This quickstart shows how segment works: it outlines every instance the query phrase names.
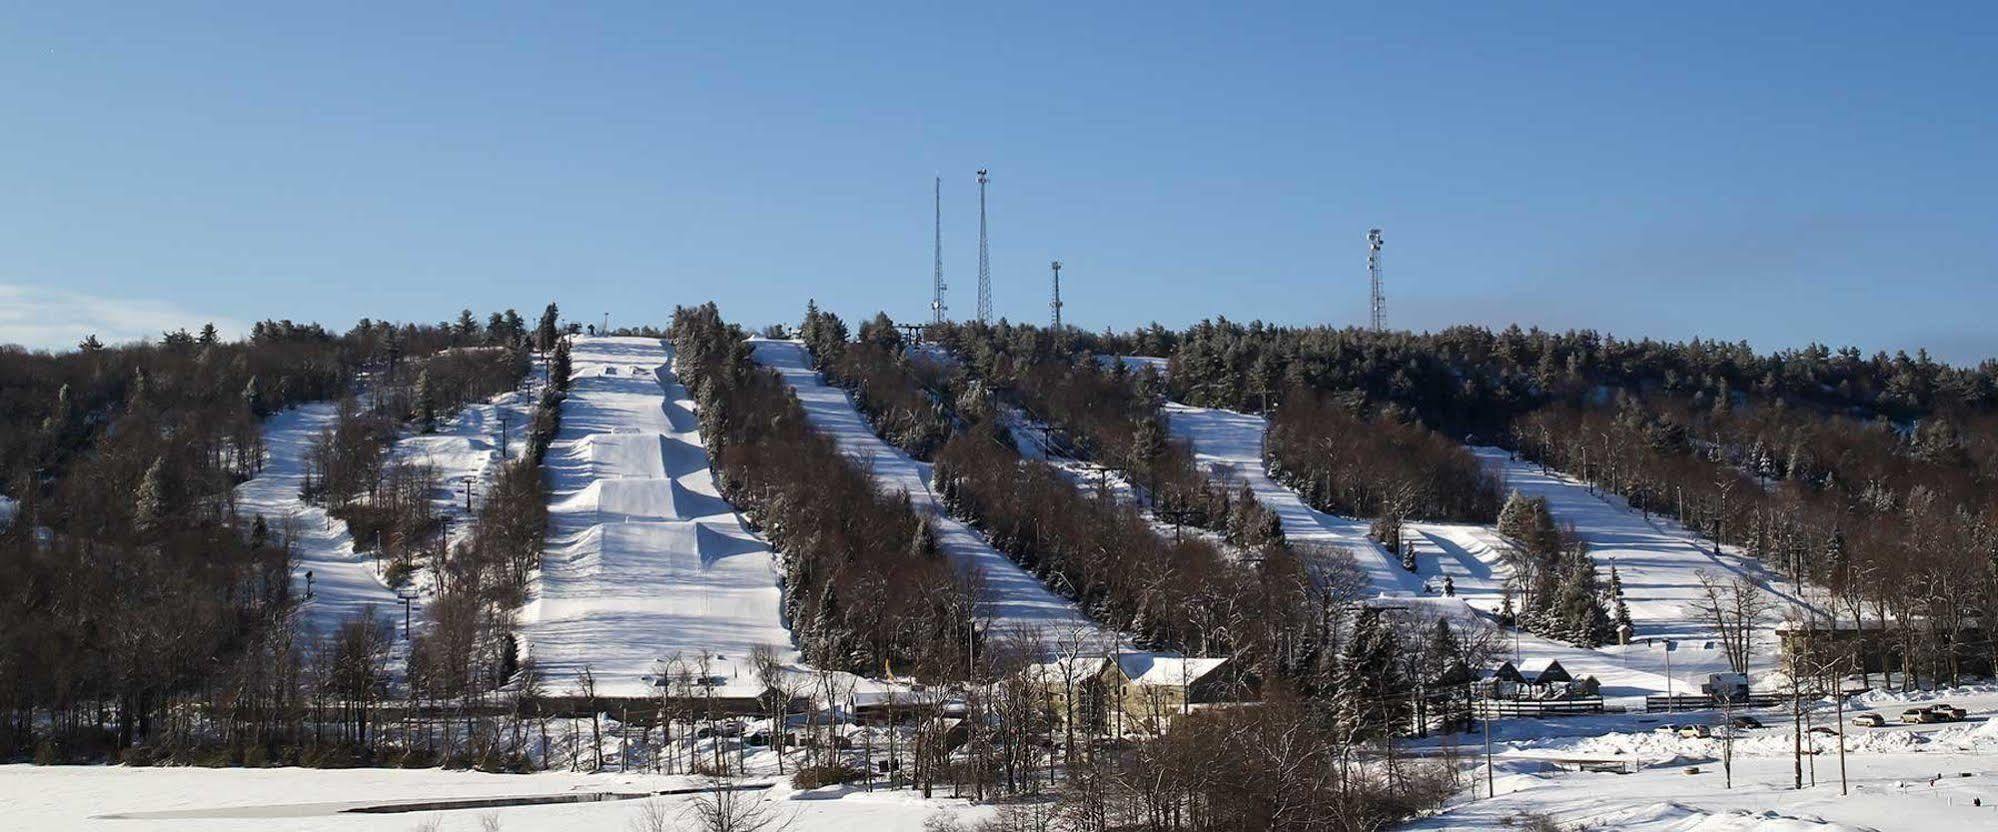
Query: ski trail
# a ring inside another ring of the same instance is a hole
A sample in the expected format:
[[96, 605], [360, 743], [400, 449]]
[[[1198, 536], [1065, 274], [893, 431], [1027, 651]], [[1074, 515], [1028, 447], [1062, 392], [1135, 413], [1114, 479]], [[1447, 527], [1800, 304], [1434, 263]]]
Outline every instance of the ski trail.
[[564, 689], [587, 667], [596, 678], [599, 696], [643, 696], [657, 693], [648, 677], [657, 678], [676, 655], [695, 673], [704, 656], [718, 696], [755, 696], [762, 690], [748, 656], [756, 645], [773, 647], [784, 665], [798, 659], [782, 620], [782, 600], [774, 557], [767, 544], [747, 530], [715, 487], [690, 396], [670, 371], [670, 350], [656, 339], [594, 337], [573, 341], [571, 392], [563, 404], [561, 429], [545, 460], [551, 487], [549, 544], [538, 584], [521, 614], [521, 639], [547, 679]]
[[810, 366], [806, 351], [799, 342], [752, 339], [755, 361], [780, 373], [796, 394], [814, 428], [831, 436], [840, 450], [867, 470], [883, 493], [907, 492], [914, 506], [928, 515], [940, 547], [960, 568], [980, 571], [984, 582], [983, 612], [994, 628], [1037, 633], [1055, 643], [1109, 643], [1113, 638], [1082, 613], [1073, 602], [1059, 596], [991, 546], [977, 531], [947, 514], [929, 487], [931, 466], [911, 458], [876, 435], [843, 389], [827, 385]]
[[1327, 543], [1347, 549], [1378, 596], [1411, 596], [1421, 593], [1422, 580], [1403, 569], [1398, 559], [1367, 537], [1368, 522], [1326, 514], [1312, 509], [1299, 495], [1275, 481], [1267, 473], [1262, 460], [1262, 441], [1268, 424], [1262, 417], [1230, 411], [1167, 403], [1164, 407], [1172, 433], [1191, 442], [1196, 462], [1226, 481], [1247, 484], [1259, 502], [1279, 516], [1286, 538], [1293, 543]]

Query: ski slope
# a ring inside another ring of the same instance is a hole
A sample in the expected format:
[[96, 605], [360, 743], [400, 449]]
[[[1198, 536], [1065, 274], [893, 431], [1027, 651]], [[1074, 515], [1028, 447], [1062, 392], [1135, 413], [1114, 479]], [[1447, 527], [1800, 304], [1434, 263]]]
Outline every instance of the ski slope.
[[959, 568], [979, 570], [984, 582], [983, 615], [999, 630], [1031, 631], [1056, 643], [1109, 643], [1109, 636], [1083, 615], [1073, 602], [1058, 596], [991, 546], [978, 532], [945, 513], [929, 486], [931, 466], [913, 459], [877, 436], [843, 389], [827, 385], [811, 367], [805, 349], [799, 342], [752, 339], [755, 361], [779, 372], [797, 395], [812, 426], [832, 437], [841, 451], [868, 470], [883, 493], [907, 492], [914, 506], [928, 514], [939, 545]]
[[568, 690], [582, 670], [590, 668], [602, 696], [643, 696], [656, 691], [646, 677], [657, 676], [676, 655], [692, 673], [704, 656], [721, 696], [754, 695], [761, 690], [748, 657], [755, 645], [769, 645], [786, 665], [797, 660], [782, 619], [782, 602], [773, 555], [767, 545], [746, 529], [715, 488], [690, 395], [670, 373], [670, 350], [656, 339], [594, 337], [573, 341], [571, 392], [563, 404], [561, 430], [544, 461], [551, 481], [550, 532], [541, 574], [520, 619], [523, 643], [555, 690]]
[[[339, 406], [334, 402], [314, 402], [271, 415], [262, 424], [267, 457], [260, 473], [234, 489], [238, 510], [243, 517], [263, 516], [274, 537], [289, 541], [294, 555], [293, 594], [301, 600], [298, 609], [299, 623], [303, 632], [323, 635], [331, 632], [340, 622], [370, 609], [385, 621], [401, 617], [401, 604], [394, 591], [383, 582], [370, 553], [357, 552], [346, 522], [331, 517], [324, 508], [305, 502], [300, 496], [306, 472], [306, 460], [313, 441], [337, 422]], [[309, 596], [306, 574], [311, 575]]]
[[[336, 402], [315, 402], [272, 415], [262, 425], [267, 454], [263, 471], [236, 488], [237, 507], [243, 516], [263, 515], [272, 531], [290, 539], [298, 561], [293, 573], [294, 591], [303, 599], [299, 612], [308, 631], [321, 633], [370, 606], [384, 618], [401, 619], [402, 609], [395, 590], [385, 584], [371, 551], [357, 551], [345, 522], [331, 517], [323, 508], [305, 503], [299, 496], [305, 473], [305, 459], [313, 442], [338, 419]], [[453, 546], [471, 533], [462, 492], [466, 477], [472, 480], [474, 494], [502, 459], [500, 430], [505, 426], [506, 459], [523, 454], [537, 387], [531, 386], [499, 394], [487, 401], [468, 404], [428, 435], [405, 430], [389, 450], [392, 462], [431, 467], [439, 482], [430, 499], [439, 517], [446, 521], [448, 537]], [[432, 593], [436, 577], [430, 569], [418, 569], [406, 589], [420, 598]], [[307, 571], [312, 574], [311, 597], [304, 597]], [[419, 599], [412, 610], [423, 609]]]
[[1169, 403], [1164, 407], [1173, 436], [1190, 441], [1196, 462], [1218, 478], [1246, 484], [1262, 504], [1279, 516], [1287, 539], [1294, 544], [1329, 544], [1348, 550], [1378, 596], [1404, 597], [1420, 594], [1423, 580], [1401, 568], [1400, 561], [1366, 536], [1370, 526], [1366, 521], [1326, 514], [1312, 509], [1299, 495], [1270, 478], [1262, 460], [1262, 445], [1268, 422], [1260, 416], [1237, 412]]
[[[1631, 644], [1582, 649], [1524, 633], [1507, 632], [1513, 647], [1506, 655], [1530, 675], [1555, 659], [1577, 677], [1596, 675], [1606, 698], [1630, 705], [1646, 694], [1694, 693], [1707, 674], [1729, 669], [1713, 628], [1688, 607], [1701, 593], [1700, 574], [1748, 576], [1784, 604], [1796, 602], [1795, 588], [1780, 583], [1756, 560], [1731, 554], [1715, 556], [1712, 547], [1676, 523], [1629, 509], [1619, 498], [1592, 495], [1585, 484], [1515, 459], [1501, 449], [1477, 448], [1473, 450], [1506, 484], [1528, 496], [1546, 496], [1557, 522], [1574, 523], [1607, 581], [1610, 564], [1617, 565], [1635, 630]], [[1367, 521], [1319, 513], [1268, 475], [1260, 454], [1267, 421], [1256, 415], [1170, 403], [1166, 407], [1173, 434], [1190, 442], [1198, 462], [1220, 477], [1247, 483], [1257, 498], [1279, 515], [1288, 538], [1295, 542], [1323, 542], [1348, 549], [1378, 596], [1399, 605], [1474, 624], [1501, 608], [1503, 588], [1510, 571], [1503, 558], [1504, 543], [1493, 528], [1476, 524], [1416, 522], [1404, 527], [1416, 546], [1417, 573], [1410, 573], [1367, 536]], [[1763, 634], [1750, 667], [1758, 676], [1775, 664], [1773, 634]], [[1456, 598], [1440, 596], [1444, 576], [1451, 578]]]

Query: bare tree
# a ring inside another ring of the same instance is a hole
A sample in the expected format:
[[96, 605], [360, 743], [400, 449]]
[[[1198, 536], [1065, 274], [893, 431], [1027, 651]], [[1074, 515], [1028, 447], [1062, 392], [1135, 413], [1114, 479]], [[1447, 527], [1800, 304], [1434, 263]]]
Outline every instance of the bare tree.
[[1768, 596], [1749, 578], [1739, 575], [1726, 579], [1703, 570], [1698, 575], [1703, 594], [1689, 605], [1690, 611], [1710, 624], [1716, 632], [1732, 671], [1746, 674], [1758, 626], [1767, 621], [1774, 607]]

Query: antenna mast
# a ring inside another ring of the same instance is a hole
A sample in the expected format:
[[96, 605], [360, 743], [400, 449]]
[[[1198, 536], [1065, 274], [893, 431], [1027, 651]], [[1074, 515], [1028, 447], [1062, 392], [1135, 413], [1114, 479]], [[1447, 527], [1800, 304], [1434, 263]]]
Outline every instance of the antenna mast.
[[934, 259], [932, 313], [932, 324], [943, 324], [946, 319], [945, 291], [947, 288], [943, 276], [941, 249], [941, 177], [935, 177], [935, 208]]
[[1061, 261], [1057, 260], [1051, 262], [1053, 274], [1053, 298], [1050, 305], [1053, 318], [1053, 331], [1059, 333], [1062, 328], [1062, 311], [1063, 305], [1060, 295], [1060, 273], [1062, 266]]
[[1376, 228], [1368, 232], [1369, 253], [1368, 264], [1370, 279], [1370, 310], [1372, 330], [1378, 332], [1384, 330], [1385, 301], [1380, 266], [1380, 258], [1383, 241], [1380, 229]]
[[988, 247], [986, 202], [986, 188], [988, 180], [988, 169], [981, 169], [976, 172], [979, 189], [979, 237], [978, 260], [978, 301], [977, 318], [982, 323], [990, 323], [992, 316]]

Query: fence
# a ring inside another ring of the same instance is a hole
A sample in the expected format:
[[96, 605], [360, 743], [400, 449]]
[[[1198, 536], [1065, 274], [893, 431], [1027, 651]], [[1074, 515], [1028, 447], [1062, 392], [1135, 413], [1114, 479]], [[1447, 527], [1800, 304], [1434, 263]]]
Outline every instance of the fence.
[[[1651, 712], [1668, 711], [1708, 710], [1720, 707], [1721, 703], [1712, 696], [1704, 695], [1677, 694], [1672, 696], [1645, 696], [1645, 709]], [[1736, 699], [1733, 704], [1742, 708], [1760, 708], [1777, 706], [1789, 702], [1788, 694], [1764, 693], [1752, 693], [1745, 697]]]
[[1548, 700], [1477, 699], [1472, 701], [1472, 710], [1480, 718], [1531, 717], [1553, 717], [1598, 714], [1605, 712], [1602, 697], [1576, 697], [1572, 698]]

